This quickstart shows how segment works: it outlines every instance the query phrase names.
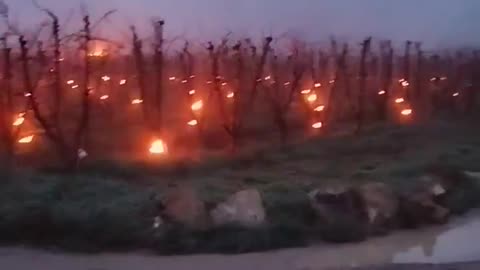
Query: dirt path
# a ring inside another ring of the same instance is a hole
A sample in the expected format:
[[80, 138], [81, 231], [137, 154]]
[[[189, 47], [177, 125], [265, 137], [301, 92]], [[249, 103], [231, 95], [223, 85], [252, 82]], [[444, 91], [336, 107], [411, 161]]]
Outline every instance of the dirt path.
[[413, 266], [391, 265], [391, 263], [441, 263], [480, 261], [480, 249], [477, 245], [480, 241], [480, 211], [476, 211], [445, 226], [414, 231], [405, 231], [396, 233], [386, 237], [373, 239], [363, 243], [343, 245], [325, 245], [306, 248], [292, 249], [264, 253], [246, 254], [233, 256], [213, 255], [183, 256], [161, 257], [143, 253], [115, 254], [77, 255], [57, 253], [21, 248], [0, 248], [0, 269], [30, 270], [35, 269], [62, 270], [128, 270], [132, 269], [151, 270], [163, 269], [170, 270], [189, 270], [193, 269], [204, 270], [302, 270], [329, 269], [349, 269], [353, 267], [366, 267], [372, 265], [389, 265], [386, 267], [375, 268], [369, 267], [363, 269], [388, 270], [444, 270], [475, 270], [480, 269], [480, 264], [465, 264], [434, 266], [428, 265]]

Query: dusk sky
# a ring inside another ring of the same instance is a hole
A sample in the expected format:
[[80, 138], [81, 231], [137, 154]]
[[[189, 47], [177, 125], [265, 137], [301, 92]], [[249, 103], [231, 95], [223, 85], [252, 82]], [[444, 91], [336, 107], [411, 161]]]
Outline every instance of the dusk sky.
[[[327, 39], [331, 34], [357, 40], [369, 35], [380, 38], [391, 38], [397, 42], [407, 39], [424, 41], [427, 46], [459, 46], [480, 44], [480, 0], [474, 0], [295, 0], [123, 0], [37, 0], [43, 5], [50, 8], [65, 18], [74, 11], [69, 24], [74, 26], [80, 19], [80, 7], [83, 2], [92, 14], [97, 16], [110, 9], [119, 9], [110, 22], [105, 23], [102, 32], [108, 30], [109, 34], [120, 35], [128, 33], [128, 25], [135, 24], [145, 33], [150, 19], [156, 17], [166, 18], [169, 34], [173, 36], [181, 34], [194, 38], [205, 37], [209, 38], [221, 36], [229, 30], [244, 35], [279, 34], [289, 31], [313, 41]], [[9, 5], [11, 17], [19, 21], [24, 29], [46, 18], [33, 5], [30, 0], [4, 0]]]

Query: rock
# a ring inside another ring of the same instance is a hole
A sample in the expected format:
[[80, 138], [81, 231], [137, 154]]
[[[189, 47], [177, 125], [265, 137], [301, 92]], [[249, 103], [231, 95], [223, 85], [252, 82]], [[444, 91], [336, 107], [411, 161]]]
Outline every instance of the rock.
[[421, 180], [427, 190], [431, 193], [437, 198], [440, 199], [453, 191], [458, 187], [465, 183], [468, 179], [468, 175], [462, 171], [452, 167], [446, 166], [435, 166], [430, 168], [427, 172], [427, 174], [422, 177]]
[[407, 193], [402, 195], [401, 204], [401, 217], [405, 226], [410, 227], [416, 227], [425, 224], [442, 224], [448, 221], [449, 217], [452, 213], [462, 213], [479, 203], [478, 196], [479, 186], [475, 184], [475, 173], [468, 172], [464, 172], [453, 167], [437, 165], [430, 168], [425, 175], [421, 177], [419, 186]]
[[480, 197], [477, 195], [480, 194], [480, 174], [473, 172], [463, 172], [465, 179], [443, 197], [441, 199], [440, 203], [446, 207], [454, 214], [464, 214], [469, 210], [476, 207], [480, 206]]
[[234, 224], [247, 227], [253, 227], [263, 225], [266, 221], [266, 215], [261, 196], [257, 190], [253, 189], [249, 189], [235, 193], [224, 202], [217, 205], [210, 213], [214, 226], [220, 226], [230, 224]]
[[318, 218], [324, 223], [332, 223], [338, 214], [347, 215], [356, 218], [361, 219], [363, 214], [362, 207], [363, 203], [358, 193], [354, 191], [351, 187], [339, 186], [329, 187], [322, 189], [317, 189], [309, 193], [309, 196], [311, 200], [312, 207], [315, 211]]
[[374, 234], [379, 233], [383, 233], [389, 231], [395, 224], [399, 207], [399, 202], [398, 197], [390, 187], [383, 183], [372, 182], [361, 186], [356, 189], [363, 202], [364, 211], [368, 219], [369, 231]]
[[403, 226], [410, 228], [414, 228], [426, 224], [442, 224], [448, 221], [451, 212], [445, 207], [438, 204], [435, 200], [435, 193], [430, 190], [424, 190], [420, 189], [401, 196], [400, 202], [399, 215]]
[[340, 243], [349, 242], [355, 242], [363, 240], [368, 236], [368, 218], [364, 210], [364, 204], [359, 192], [352, 188], [339, 186], [340, 187], [331, 187], [312, 191], [309, 195], [311, 201], [312, 207], [316, 213], [320, 235], [325, 241]]
[[165, 199], [162, 203], [163, 205], [162, 216], [165, 221], [179, 223], [189, 228], [202, 230], [208, 226], [209, 222], [205, 204], [198, 196], [193, 188], [183, 186], [185, 187], [175, 187], [168, 193]]
[[312, 208], [316, 210], [316, 214], [323, 227], [326, 223], [337, 227], [343, 226], [347, 223], [360, 228], [349, 228], [352, 229], [365, 230], [365, 234], [383, 234], [389, 231], [395, 224], [399, 205], [398, 198], [394, 191], [386, 185], [382, 183], [373, 182], [357, 187], [342, 187], [326, 188], [322, 190], [316, 190], [310, 193]]

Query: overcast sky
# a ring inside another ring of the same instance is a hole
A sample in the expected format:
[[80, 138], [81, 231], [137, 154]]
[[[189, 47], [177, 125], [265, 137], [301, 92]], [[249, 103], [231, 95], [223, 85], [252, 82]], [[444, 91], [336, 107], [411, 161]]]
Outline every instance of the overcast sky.
[[[135, 24], [143, 31], [147, 30], [149, 20], [154, 17], [162, 17], [167, 21], [168, 31], [172, 36], [180, 34], [195, 37], [211, 38], [220, 36], [228, 31], [233, 31], [243, 35], [280, 34], [287, 31], [295, 33], [311, 40], [326, 40], [331, 34], [352, 39], [360, 39], [367, 35], [382, 38], [390, 38], [397, 41], [409, 40], [422, 40], [429, 46], [459, 46], [480, 44], [480, 0], [36, 0], [41, 4], [52, 9], [67, 20], [66, 16], [71, 18], [69, 25], [72, 26], [80, 20], [80, 8], [83, 3], [91, 13], [97, 16], [110, 9], [119, 9], [111, 21], [103, 25], [102, 32], [120, 36], [128, 33], [128, 25]], [[19, 21], [24, 29], [46, 18], [32, 4], [31, 0], [3, 0], [9, 5], [11, 17]]]

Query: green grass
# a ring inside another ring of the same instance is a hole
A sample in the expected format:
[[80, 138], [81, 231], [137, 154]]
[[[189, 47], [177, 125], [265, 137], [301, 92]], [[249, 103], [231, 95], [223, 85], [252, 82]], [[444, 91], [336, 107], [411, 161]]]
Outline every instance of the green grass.
[[[151, 249], [161, 254], [224, 253], [250, 252], [305, 245], [320, 239], [332, 242], [347, 242], [363, 240], [366, 235], [365, 228], [351, 220], [341, 219], [339, 223], [328, 226], [317, 224], [307, 194], [311, 189], [332, 184], [359, 184], [370, 181], [381, 181], [400, 189], [411, 187], [425, 170], [433, 164], [442, 164], [468, 170], [480, 170], [480, 140], [477, 131], [468, 127], [436, 126], [428, 129], [408, 128], [404, 127], [374, 130], [359, 137], [348, 136], [337, 138], [313, 139], [288, 148], [265, 150], [243, 155], [238, 159], [221, 160], [217, 156], [203, 163], [194, 165], [181, 162], [159, 164], [102, 162], [87, 164], [86, 168], [75, 176], [48, 171], [23, 173], [7, 182], [0, 183], [0, 243], [5, 245], [22, 244], [44, 247], [58, 247], [66, 250], [88, 252]], [[171, 183], [193, 185], [210, 208], [233, 193], [244, 188], [258, 188], [262, 194], [269, 222], [264, 226], [253, 229], [230, 226], [195, 232], [177, 225], [168, 225], [157, 231], [152, 228], [154, 216], [158, 215], [154, 198], [160, 196]], [[446, 199], [446, 204], [456, 213], [463, 213], [470, 208], [480, 204], [480, 187], [478, 183], [466, 182]]]

